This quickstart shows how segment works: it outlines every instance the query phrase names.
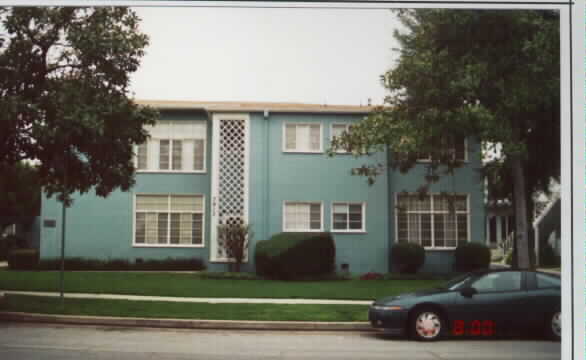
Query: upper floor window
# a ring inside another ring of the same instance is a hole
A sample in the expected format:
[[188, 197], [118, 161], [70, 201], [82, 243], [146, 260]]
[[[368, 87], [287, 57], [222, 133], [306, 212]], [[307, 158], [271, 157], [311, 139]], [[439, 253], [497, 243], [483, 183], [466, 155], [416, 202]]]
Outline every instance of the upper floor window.
[[322, 152], [322, 125], [319, 123], [285, 123], [283, 127], [283, 151], [288, 152], [316, 152], [314, 153]]
[[[442, 138], [441, 143], [439, 145], [442, 150], [442, 155], [446, 154], [459, 161], [463, 161], [463, 162], [468, 160], [467, 153], [467, 141], [465, 137], [459, 137], [452, 137]], [[418, 153], [417, 161], [425, 162], [427, 161], [431, 161], [431, 154], [422, 153]]]
[[147, 128], [151, 136], [144, 144], [138, 145], [136, 149], [136, 167], [138, 171], [186, 172], [205, 172], [206, 125], [205, 121], [159, 121], [155, 126]]
[[[350, 132], [350, 124], [340, 123], [333, 123], [331, 127], [331, 137], [332, 139], [339, 136], [344, 132]], [[348, 153], [348, 151], [343, 149], [339, 149], [335, 152], [340, 153]]]
[[283, 216], [284, 214], [283, 223], [284, 231], [298, 232], [309, 231], [322, 231], [323, 227], [323, 219], [322, 202], [285, 202]]
[[396, 219], [397, 227], [397, 241], [418, 243], [426, 248], [454, 248], [460, 243], [469, 242], [468, 222], [469, 218], [468, 195], [458, 195], [453, 198], [451, 206], [447, 197], [439, 195], [427, 195], [422, 197], [418, 194], [398, 194], [397, 199]]

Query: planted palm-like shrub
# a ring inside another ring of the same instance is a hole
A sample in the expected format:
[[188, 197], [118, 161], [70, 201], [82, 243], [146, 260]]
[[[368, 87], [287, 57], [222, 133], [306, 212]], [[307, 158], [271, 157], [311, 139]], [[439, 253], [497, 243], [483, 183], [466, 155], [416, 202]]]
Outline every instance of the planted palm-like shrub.
[[249, 242], [253, 234], [249, 225], [232, 224], [218, 225], [218, 237], [219, 241], [223, 246], [229, 259], [233, 260], [234, 262], [230, 264], [235, 272], [240, 272], [241, 265], [246, 256]]
[[455, 251], [455, 255], [454, 270], [460, 272], [464, 272], [490, 268], [489, 267], [491, 258], [491, 251], [485, 244], [472, 242], [458, 245]]
[[417, 272], [423, 265], [425, 261], [425, 250], [420, 244], [414, 243], [403, 243], [396, 243], [392, 246], [391, 253], [392, 264], [399, 273], [407, 273], [412, 274]]
[[255, 261], [257, 274], [265, 277], [278, 279], [293, 280], [333, 273], [335, 265], [335, 246], [334, 241], [330, 233], [326, 232], [320, 233], [280, 233], [273, 236], [268, 240], [259, 241], [256, 245], [255, 252]]

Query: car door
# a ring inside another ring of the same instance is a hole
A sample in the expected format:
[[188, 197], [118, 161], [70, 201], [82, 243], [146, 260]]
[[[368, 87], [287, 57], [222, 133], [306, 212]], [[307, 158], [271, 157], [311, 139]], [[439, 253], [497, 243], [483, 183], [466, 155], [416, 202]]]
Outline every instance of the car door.
[[527, 311], [531, 314], [527, 319], [527, 325], [529, 328], [542, 327], [548, 316], [561, 309], [561, 281], [559, 277], [554, 275], [537, 272], [527, 272], [527, 286], [528, 290]]
[[459, 326], [463, 325], [464, 329], [458, 329], [463, 335], [484, 336], [491, 336], [508, 333], [510, 330], [518, 328], [526, 313], [525, 307], [527, 299], [527, 295], [525, 275], [524, 271], [498, 271], [484, 274], [473, 280], [466, 286], [474, 289], [474, 294], [457, 293], [452, 320], [459, 321]]

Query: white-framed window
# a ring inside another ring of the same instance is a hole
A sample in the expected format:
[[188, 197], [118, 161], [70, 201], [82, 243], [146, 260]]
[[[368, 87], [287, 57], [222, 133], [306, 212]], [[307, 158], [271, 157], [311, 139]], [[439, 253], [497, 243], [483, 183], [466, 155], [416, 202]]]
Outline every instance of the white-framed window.
[[204, 195], [175, 195], [137, 194], [135, 198], [134, 215], [134, 246], [204, 247]]
[[450, 203], [447, 197], [436, 194], [430, 194], [422, 197], [418, 194], [396, 194], [396, 238], [398, 242], [412, 242], [421, 244], [424, 248], [435, 249], [454, 249], [458, 244], [468, 242], [470, 237], [469, 224], [469, 203], [468, 196], [463, 194], [456, 195]]
[[319, 153], [323, 152], [322, 135], [322, 127], [321, 123], [283, 123], [283, 152]]
[[[331, 139], [335, 138], [335, 137], [339, 136], [345, 131], [349, 133], [350, 131], [350, 125], [352, 124], [346, 123], [332, 123], [331, 125], [331, 129], [330, 133], [331, 135]], [[349, 151], [343, 149], [339, 149], [335, 152], [338, 153], [349, 153]]]
[[332, 205], [332, 232], [366, 232], [365, 220], [366, 203], [333, 202]]
[[206, 171], [205, 163], [206, 151], [207, 130], [206, 121], [158, 121], [155, 126], [149, 126], [147, 129], [151, 137], [144, 143], [136, 146], [135, 165], [138, 172], [171, 172], [194, 173], [202, 173]]
[[288, 232], [316, 232], [323, 231], [323, 207], [321, 202], [298, 202], [284, 201], [283, 212], [283, 231]]
[[[456, 137], [451, 139], [447, 138], [442, 145], [446, 152], [448, 153], [457, 160], [464, 162], [468, 162], [467, 148], [468, 143], [466, 137]], [[417, 161], [422, 162], [427, 162], [431, 161], [431, 155], [429, 154], [419, 153], [418, 156]]]

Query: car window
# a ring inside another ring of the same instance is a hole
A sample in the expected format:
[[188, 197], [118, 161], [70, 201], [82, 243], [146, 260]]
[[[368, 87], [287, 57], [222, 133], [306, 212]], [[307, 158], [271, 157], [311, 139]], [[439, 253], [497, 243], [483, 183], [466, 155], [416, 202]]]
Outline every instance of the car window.
[[537, 288], [539, 289], [548, 288], [559, 288], [560, 286], [560, 279], [554, 276], [543, 274], [536, 273], [537, 284]]
[[455, 290], [459, 288], [463, 284], [469, 280], [472, 275], [470, 274], [466, 274], [459, 276], [452, 279], [445, 283], [441, 288], [452, 290]]
[[509, 271], [503, 272], [491, 273], [484, 275], [472, 283], [471, 287], [475, 288], [478, 292], [507, 291], [512, 291], [521, 290], [521, 273], [516, 271]]

